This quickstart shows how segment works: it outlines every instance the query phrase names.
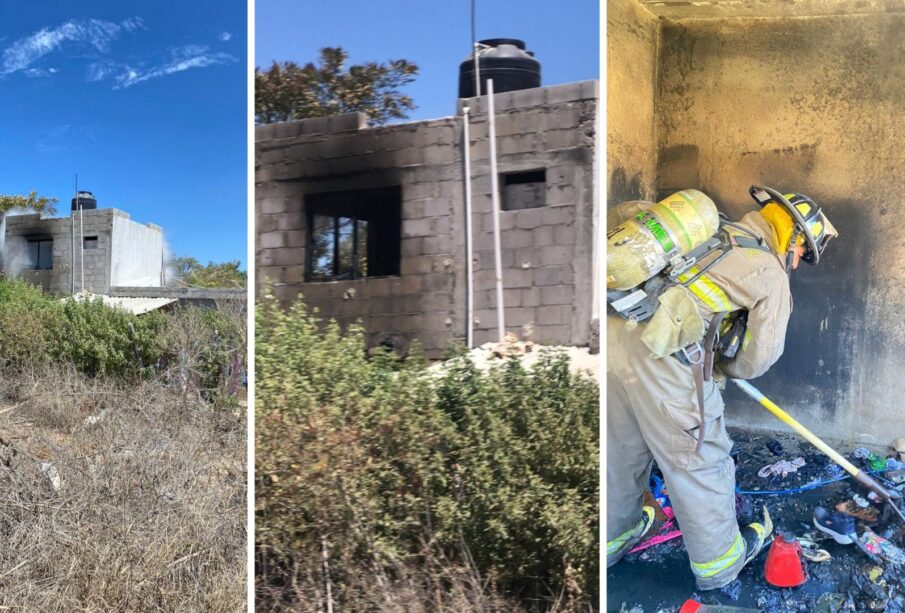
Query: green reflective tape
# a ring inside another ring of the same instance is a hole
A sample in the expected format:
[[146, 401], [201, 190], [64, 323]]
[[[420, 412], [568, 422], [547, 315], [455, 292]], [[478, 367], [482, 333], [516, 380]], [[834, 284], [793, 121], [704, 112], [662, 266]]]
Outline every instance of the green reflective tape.
[[745, 552], [745, 544], [740, 534], [737, 534], [735, 540], [726, 553], [711, 561], [704, 563], [699, 563], [691, 562], [691, 566], [695, 575], [701, 578], [708, 578], [713, 576], [730, 568], [741, 559]]
[[614, 539], [607, 542], [607, 555], [611, 556], [617, 553], [627, 545], [627, 544], [645, 533], [654, 520], [654, 508], [645, 505], [642, 509], [642, 519], [634, 526]]
[[647, 211], [643, 211], [636, 216], [636, 220], [644, 226], [654, 237], [668, 255], [676, 248], [667, 231], [654, 216]]

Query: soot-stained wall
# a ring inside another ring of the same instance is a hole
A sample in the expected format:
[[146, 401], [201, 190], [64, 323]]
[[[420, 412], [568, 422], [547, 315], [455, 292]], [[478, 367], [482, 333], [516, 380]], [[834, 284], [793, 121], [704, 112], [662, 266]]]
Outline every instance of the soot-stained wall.
[[[38, 214], [17, 215], [6, 219], [3, 265], [0, 269], [5, 274], [18, 277], [42, 287], [44, 291], [54, 294], [65, 295], [83, 290], [98, 294], [106, 294], [112, 286], [160, 286], [162, 281], [164, 252], [162, 227], [152, 224], [142, 224], [131, 219], [128, 213], [113, 208], [83, 210], [81, 218], [75, 212], [72, 217], [43, 218]], [[27, 241], [36, 239], [52, 242], [52, 268], [35, 271], [27, 252]], [[86, 249], [80, 250], [78, 246], [81, 234], [86, 240]], [[71, 277], [75, 268], [75, 280]], [[76, 251], [73, 259], [73, 244]]]
[[[463, 149], [464, 105], [470, 105], [470, 143], [473, 198], [472, 229], [474, 256], [474, 340], [477, 345], [497, 338], [492, 201], [486, 98], [459, 100], [459, 116], [370, 128], [363, 117], [344, 115], [256, 127], [256, 257], [260, 281], [268, 284], [276, 297], [286, 304], [302, 296], [308, 305], [344, 325], [361, 320], [372, 345], [389, 344], [402, 348], [417, 339], [431, 358], [439, 358], [450, 341], [464, 339], [467, 329]], [[587, 81], [497, 94], [495, 100], [499, 174], [542, 173], [541, 206], [500, 212], [501, 258], [507, 330], [521, 335], [530, 327], [534, 341], [585, 346], [592, 342], [593, 244], [596, 210], [594, 194], [597, 82]], [[307, 265], [310, 217], [317, 198], [342, 197], [343, 192], [384, 188], [398, 189], [400, 225], [398, 271], [357, 279], [314, 280]], [[515, 192], [532, 186], [516, 185]]]
[[607, 4], [607, 205], [611, 206], [627, 200], [653, 198], [656, 172], [656, 146], [654, 124], [655, 78], [657, 67], [656, 53], [658, 26], [657, 18], [634, 0], [610, 0]]
[[[752, 383], [822, 435], [885, 444], [905, 431], [905, 414], [899, 406], [905, 395], [905, 379], [899, 370], [905, 348], [905, 268], [905, 241], [897, 230], [905, 211], [905, 149], [900, 145], [905, 139], [905, 15], [887, 13], [803, 18], [688, 20], [663, 23], [659, 39], [659, 73], [655, 112], [659, 154], [657, 192], [661, 195], [689, 186], [705, 191], [733, 218], [755, 206], [746, 191], [754, 182], [806, 194], [822, 205], [842, 236], [831, 244], [819, 267], [803, 266], [791, 276], [794, 306], [784, 355], [768, 374]], [[775, 427], [776, 421], [733, 390], [726, 395], [730, 418], [737, 423]]]

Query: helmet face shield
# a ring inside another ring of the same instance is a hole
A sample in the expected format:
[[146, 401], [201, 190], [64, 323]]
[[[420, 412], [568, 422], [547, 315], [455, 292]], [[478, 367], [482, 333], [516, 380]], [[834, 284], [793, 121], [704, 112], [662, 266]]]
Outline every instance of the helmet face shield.
[[817, 219], [812, 221], [809, 225], [809, 231], [814, 237], [817, 249], [817, 256], [816, 259], [809, 245], [805, 253], [801, 259], [807, 264], [814, 265], [818, 261], [830, 239], [838, 236], [838, 232], [826, 218], [821, 211], [817, 210]]

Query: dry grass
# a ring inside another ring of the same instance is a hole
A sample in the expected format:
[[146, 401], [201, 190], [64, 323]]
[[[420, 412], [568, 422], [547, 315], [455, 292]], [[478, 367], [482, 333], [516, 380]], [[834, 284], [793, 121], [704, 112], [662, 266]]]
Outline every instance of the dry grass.
[[0, 551], [0, 611], [246, 611], [245, 410], [220, 409], [154, 381], [125, 385], [105, 380], [90, 380], [72, 371], [58, 367], [26, 371], [0, 381]]
[[[501, 595], [492, 581], [483, 578], [469, 565], [452, 562], [434, 548], [426, 547], [423, 554], [414, 559], [376, 570], [373, 565], [346, 560], [341, 573], [330, 565], [330, 544], [323, 538], [319, 550], [310, 549], [307, 554], [298, 556], [290, 568], [272, 568], [273, 562], [260, 555], [257, 562], [256, 609], [258, 613], [287, 613], [291, 611], [315, 611], [319, 613], [360, 612], [389, 613], [525, 613], [525, 609], [514, 599], [508, 599]], [[544, 610], [554, 613], [570, 610], [554, 605]]]

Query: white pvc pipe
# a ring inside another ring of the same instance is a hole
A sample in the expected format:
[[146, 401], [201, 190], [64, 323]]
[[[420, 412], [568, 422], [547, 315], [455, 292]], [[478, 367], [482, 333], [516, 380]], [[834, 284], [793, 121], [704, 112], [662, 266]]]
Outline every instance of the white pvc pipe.
[[79, 212], [80, 230], [79, 244], [80, 246], [80, 280], [81, 292], [85, 292], [84, 279], [84, 242], [83, 219], [82, 207], [77, 193], [77, 204]]
[[[75, 261], [75, 218], [70, 210], [70, 224], [71, 244], [70, 263], [71, 295], [75, 295], [76, 278]], [[78, 209], [78, 195], [78, 176], [76, 173], [75, 178], [75, 185], [76, 205]]]
[[505, 340], [505, 323], [502, 275], [501, 252], [499, 185], [498, 184], [496, 141], [494, 93], [494, 84], [492, 79], [487, 79], [487, 104], [489, 139], [491, 184], [493, 213], [493, 225], [497, 307], [497, 318], [499, 339], [500, 343]]
[[467, 295], [466, 310], [466, 344], [469, 349], [473, 348], [474, 306], [472, 221], [472, 194], [470, 148], [470, 125], [469, 106], [464, 106], [463, 111], [463, 152], [465, 180], [464, 184], [465, 198], [465, 236], [466, 258], [466, 291]]
[[70, 294], [75, 296], [75, 232], [74, 225], [75, 219], [70, 210], [70, 240], [71, 244], [70, 255]]

